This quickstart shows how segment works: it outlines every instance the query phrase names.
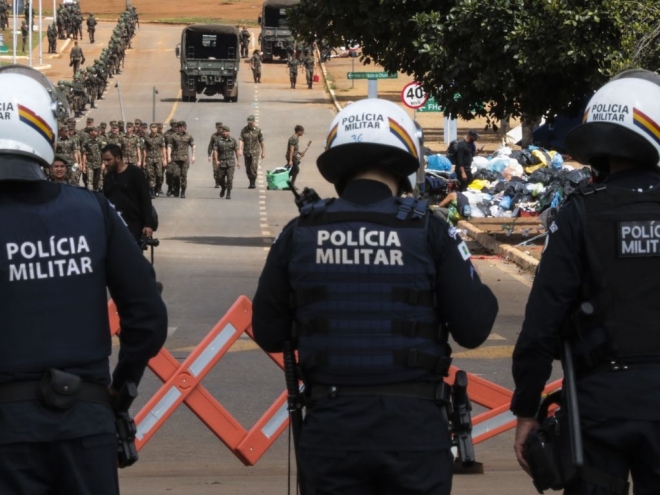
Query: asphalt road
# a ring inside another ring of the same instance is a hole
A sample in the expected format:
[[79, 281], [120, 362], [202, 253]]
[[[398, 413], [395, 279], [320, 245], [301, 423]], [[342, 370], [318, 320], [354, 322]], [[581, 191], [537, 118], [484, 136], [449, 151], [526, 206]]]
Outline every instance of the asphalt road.
[[[312, 141], [297, 184], [314, 187], [323, 195], [333, 195], [333, 188], [323, 181], [315, 166], [315, 158], [320, 154], [334, 110], [321, 86], [291, 90], [282, 64], [264, 65], [263, 84], [253, 85], [248, 63], [241, 64], [239, 102], [226, 103], [217, 98], [199, 98], [196, 103], [180, 102], [178, 62], [173, 51], [180, 38], [181, 27], [143, 24], [127, 55], [124, 73], [114, 80], [120, 84], [125, 119], [151, 121], [153, 88], [157, 88], [155, 111], [157, 121], [185, 120], [197, 146], [196, 163], [189, 169], [187, 199], [161, 198], [154, 201], [161, 221], [157, 236], [162, 243], [156, 250], [156, 271], [165, 288], [163, 295], [169, 309], [171, 333], [165, 346], [181, 362], [241, 294], [252, 297], [272, 239], [297, 212], [290, 192], [265, 190], [265, 171], [283, 165], [287, 141], [297, 123], [305, 126], [307, 132], [300, 142]], [[284, 434], [254, 467], [246, 467], [184, 406], [180, 407], [142, 450], [140, 462], [120, 474], [123, 495], [168, 493], [175, 494], [286, 494], [287, 442]], [[500, 302], [500, 312], [490, 340], [477, 351], [466, 351], [454, 346], [456, 365], [504, 387], [511, 389], [510, 356], [519, 329], [532, 277], [512, 265], [488, 256], [475, 256], [474, 262], [484, 280], [493, 288]], [[247, 337], [242, 337], [202, 383], [248, 430], [284, 389], [283, 374]], [[205, 151], [217, 120], [229, 125], [235, 138], [251, 113], [256, 115], [266, 140], [266, 157], [261, 164], [257, 190], [249, 190], [244, 168], [236, 171], [232, 200], [219, 199]], [[511, 431], [477, 446], [477, 457], [485, 463], [486, 475], [455, 477], [455, 493], [535, 493], [530, 482], [518, 468], [511, 449]], [[111, 86], [97, 109], [89, 113], [97, 122], [122, 119], [117, 89]], [[150, 372], [146, 373], [134, 409], [136, 413], [162, 383]], [[471, 301], [465, 301], [465, 311], [478, 311]], [[473, 245], [475, 255], [483, 254]]]

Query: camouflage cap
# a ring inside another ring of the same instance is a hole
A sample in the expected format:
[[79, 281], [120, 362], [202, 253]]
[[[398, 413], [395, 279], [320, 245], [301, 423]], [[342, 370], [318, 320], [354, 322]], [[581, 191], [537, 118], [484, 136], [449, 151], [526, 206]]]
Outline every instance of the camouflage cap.
[[178, 126], [187, 127], [187, 125], [185, 121], [179, 121], [178, 124]]
[[156, 124], [158, 128], [163, 128], [163, 123], [158, 123]]
[[107, 128], [107, 124], [105, 122], [101, 122], [99, 126], [100, 129], [105, 129]]
[[135, 125], [131, 122], [129, 122], [126, 124], [126, 128], [133, 128], [134, 126]]
[[226, 125], [223, 125], [221, 128], [221, 130], [229, 132], [230, 131], [230, 127]]
[[137, 125], [142, 124], [142, 120], [137, 118], [134, 121], [135, 124]]
[[118, 126], [117, 121], [113, 120], [109, 122], [109, 124], [111, 127]]
[[76, 124], [76, 119], [71, 117], [67, 119], [67, 123], [71, 124], [72, 123]]
[[178, 125], [178, 121], [177, 121], [173, 119], [169, 121], [171, 126], [175, 126]]
[[94, 118], [92, 117], [87, 117], [86, 121], [89, 125], [89, 123], [93, 123], [94, 122]]
[[53, 162], [57, 161], [61, 161], [62, 162], [67, 166], [69, 166], [69, 162], [68, 158], [64, 155], [60, 154], [56, 154], [53, 159]]
[[150, 126], [145, 122], [143, 123], [141, 123], [140, 127], [143, 128], [147, 128]]
[[215, 125], [216, 127], [220, 127], [224, 124], [221, 122], [216, 122]]
[[256, 119], [254, 115], [250, 115], [247, 117], [247, 121], [250, 122], [254, 122]]

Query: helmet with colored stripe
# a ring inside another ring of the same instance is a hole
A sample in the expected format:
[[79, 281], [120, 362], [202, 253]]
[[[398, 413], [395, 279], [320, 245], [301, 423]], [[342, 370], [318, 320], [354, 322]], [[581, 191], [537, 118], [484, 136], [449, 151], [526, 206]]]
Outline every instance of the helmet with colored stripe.
[[420, 164], [421, 148], [418, 131], [413, 121], [403, 109], [394, 103], [380, 99], [364, 99], [348, 105], [337, 114], [331, 123], [326, 143], [326, 150], [317, 158], [317, 165], [323, 177], [334, 185], [338, 192], [342, 191], [347, 182], [359, 172], [375, 168], [384, 170], [401, 179], [401, 187], [403, 191], [410, 192], [414, 186], [407, 177], [416, 172]]
[[[0, 68], [0, 155], [0, 180], [40, 180], [45, 178], [40, 165], [50, 166], [54, 156], [54, 151], [57, 139], [57, 118], [69, 115], [69, 107], [67, 101], [56, 87], [40, 72], [25, 66], [11, 65]], [[32, 158], [32, 160], [10, 160], [6, 155], [14, 155]]]
[[585, 111], [582, 124], [571, 131], [566, 137], [566, 146], [570, 154], [581, 163], [589, 164], [600, 171], [607, 171], [612, 158], [635, 163], [644, 167], [655, 167], [660, 165], [660, 75], [650, 71], [641, 69], [631, 69], [623, 72], [613, 78], [596, 92], [591, 99]]

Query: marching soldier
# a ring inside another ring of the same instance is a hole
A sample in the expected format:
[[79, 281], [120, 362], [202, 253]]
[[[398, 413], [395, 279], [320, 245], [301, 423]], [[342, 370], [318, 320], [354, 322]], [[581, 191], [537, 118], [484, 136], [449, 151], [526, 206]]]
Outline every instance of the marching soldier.
[[262, 62], [261, 57], [259, 50], [254, 50], [253, 55], [250, 60], [250, 67], [252, 71], [255, 84], [256, 83], [261, 83]]
[[70, 55], [70, 66], [73, 67], [73, 75], [75, 76], [80, 66], [85, 63], [85, 59], [82, 48], [79, 47], [77, 41], [74, 41], [74, 46], [71, 50]]
[[107, 144], [114, 144], [121, 147], [122, 137], [119, 133], [119, 127], [117, 121], [110, 121], [109, 126], [110, 124], [110, 133], [107, 135], [106, 140]]
[[180, 191], [180, 198], [185, 198], [185, 193], [187, 186], [187, 175], [190, 164], [188, 148], [192, 149], [192, 163], [195, 163], [195, 148], [194, 139], [186, 131], [187, 125], [185, 121], [178, 122], [178, 132], [173, 135], [168, 147], [168, 156], [173, 165], [173, 189], [175, 197], [179, 196]]
[[213, 177], [215, 181], [215, 188], [219, 188], [220, 182], [218, 176], [217, 165], [215, 161], [213, 152], [216, 141], [221, 138], [222, 134], [222, 130], [223, 122], [216, 122], [216, 132], [211, 135], [208, 147], [208, 162], [212, 163], [212, 167]]
[[134, 125], [132, 122], [128, 122], [126, 126], [126, 134], [123, 136], [121, 145], [124, 162], [130, 165], [141, 167], [143, 162], [141, 152], [141, 138], [134, 133]]
[[90, 43], [95, 43], [95, 31], [97, 23], [97, 21], [93, 13], [90, 13], [88, 18], [86, 22], [87, 24], [87, 29]]
[[105, 167], [102, 163], [102, 150], [107, 143], [99, 137], [99, 129], [96, 127], [92, 127], [89, 132], [90, 136], [84, 144], [83, 163], [83, 168], [87, 178], [86, 183], [88, 190], [99, 191], [103, 191], [103, 176]]
[[246, 26], [243, 26], [242, 30], [240, 34], [240, 40], [241, 58], [248, 58], [249, 46], [250, 38], [251, 36]]
[[305, 57], [302, 62], [306, 72], [306, 78], [308, 89], [312, 89], [313, 79], [314, 74], [315, 62], [314, 57], [312, 53], [308, 51], [305, 52]]
[[78, 150], [76, 141], [70, 138], [68, 126], [62, 124], [59, 128], [59, 134], [55, 152], [59, 155], [63, 156], [66, 159], [68, 167], [68, 172], [69, 184], [74, 185], [78, 185], [79, 183], [80, 175], [75, 173], [74, 165], [77, 165], [77, 152]]
[[290, 82], [291, 84], [291, 89], [295, 89], [296, 85], [298, 69], [299, 69], [299, 62], [297, 58], [291, 53], [287, 62], [287, 67], [289, 71]]
[[233, 180], [234, 172], [236, 167], [240, 168], [239, 155], [239, 146], [235, 139], [230, 136], [230, 127], [223, 125], [221, 128], [221, 136], [216, 142], [214, 148], [214, 163], [216, 163], [221, 190], [219, 194], [220, 198], [224, 197], [226, 191], [226, 199], [231, 199], [231, 192], [233, 185]]
[[146, 164], [145, 168], [149, 186], [150, 195], [153, 197], [159, 197], [159, 192], [162, 186], [163, 176], [163, 171], [167, 164], [167, 155], [165, 137], [157, 132], [157, 123], [152, 123], [150, 127], [151, 132], [143, 138], [146, 157]]
[[[168, 153], [168, 163], [165, 172], [165, 180], [167, 187], [167, 195], [168, 197], [172, 196], [173, 190], [173, 165], [171, 162], [170, 156]], [[170, 120], [170, 128], [164, 134], [167, 149], [169, 148], [172, 140], [178, 129], [178, 121], [174, 120]]]
[[246, 173], [249, 180], [249, 189], [254, 189], [258, 171], [259, 159], [264, 159], [265, 155], [265, 145], [261, 129], [255, 125], [255, 115], [250, 115], [247, 119], [247, 125], [241, 131], [239, 139], [239, 157], [244, 154]]

